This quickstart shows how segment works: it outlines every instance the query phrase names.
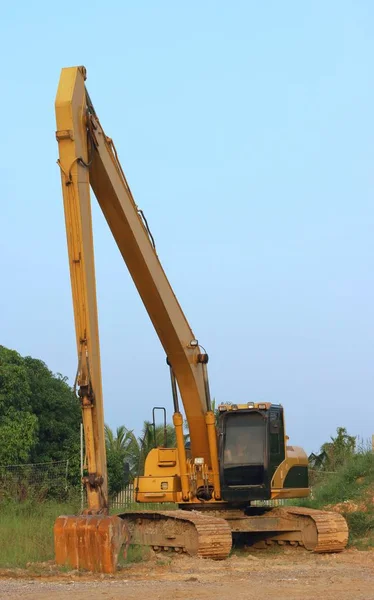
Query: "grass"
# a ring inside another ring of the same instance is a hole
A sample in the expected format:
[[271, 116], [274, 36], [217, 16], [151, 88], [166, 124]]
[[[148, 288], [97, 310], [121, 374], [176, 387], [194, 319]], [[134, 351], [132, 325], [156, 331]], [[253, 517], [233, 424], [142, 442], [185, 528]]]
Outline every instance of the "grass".
[[[55, 519], [60, 515], [68, 514], [72, 515], [80, 513], [80, 500], [67, 503], [61, 503], [49, 501], [41, 502], [32, 501], [20, 502], [0, 502], [0, 538], [1, 542], [0, 563], [0, 568], [24, 568], [30, 563], [40, 563], [54, 559], [53, 527]], [[119, 565], [123, 565], [135, 562], [140, 562], [149, 558], [150, 551], [147, 547], [130, 546], [125, 560], [120, 552]], [[112, 514], [121, 513], [127, 510], [144, 510], [149, 507], [158, 510], [171, 510], [175, 508], [175, 504], [165, 505], [159, 505], [155, 504], [148, 507], [134, 503], [128, 507], [111, 511]]]
[[41, 503], [31, 502], [18, 503], [12, 502], [0, 504], [0, 538], [1, 542], [0, 563], [0, 568], [26, 567], [27, 563], [48, 561], [54, 559], [53, 534], [53, 525], [57, 516], [65, 514], [76, 514], [80, 506], [73, 504], [60, 504], [56, 502], [45, 502]]
[[370, 487], [374, 487], [374, 453], [370, 451], [363, 452], [351, 455], [341, 467], [334, 473], [329, 473], [324, 476], [322, 471], [320, 482], [316, 484], [313, 490], [313, 496], [309, 502], [311, 506], [319, 508], [328, 504], [362, 499], [365, 493]]
[[364, 450], [350, 456], [342, 466], [334, 473], [323, 474], [323, 471], [319, 476], [319, 481], [314, 485], [311, 498], [298, 501], [299, 505], [322, 509], [333, 509], [337, 504], [340, 511], [347, 520], [350, 533], [349, 544], [358, 548], [363, 549], [374, 547], [374, 452]]
[[[310, 507], [331, 509], [338, 504], [341, 511], [347, 520], [350, 532], [349, 544], [363, 550], [374, 547], [374, 453], [370, 451], [362, 451], [350, 457], [343, 466], [333, 473], [319, 475], [319, 481], [314, 485], [311, 499], [299, 500], [299, 504]], [[0, 568], [25, 568], [28, 563], [39, 563], [54, 559], [53, 536], [53, 525], [57, 516], [64, 514], [79, 514], [79, 502], [61, 503], [47, 501], [40, 503], [30, 501], [21, 503], [5, 502], [0, 503], [0, 537], [1, 543]], [[138, 546], [130, 546], [126, 559], [120, 558], [119, 565], [148, 560], [150, 549]], [[175, 505], [150, 505], [155, 510], [169, 510], [175, 508]], [[144, 510], [149, 507], [135, 504], [125, 510]], [[124, 512], [123, 508], [111, 513]]]
[[127, 551], [126, 559], [123, 556], [123, 552], [120, 553], [118, 559], [118, 565], [123, 566], [127, 564], [143, 562], [150, 559], [151, 553], [151, 549], [146, 546], [134, 545], [130, 545]]

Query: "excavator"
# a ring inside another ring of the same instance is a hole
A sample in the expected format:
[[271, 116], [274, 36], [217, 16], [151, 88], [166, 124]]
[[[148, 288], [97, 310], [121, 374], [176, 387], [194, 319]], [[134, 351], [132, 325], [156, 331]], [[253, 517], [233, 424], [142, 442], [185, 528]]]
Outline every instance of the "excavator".
[[[238, 403], [226, 403], [213, 410], [208, 379], [208, 355], [195, 336], [170, 285], [157, 254], [153, 237], [144, 214], [134, 200], [112, 139], [105, 134], [86, 87], [86, 68], [80, 66], [62, 69], [55, 102], [58, 147], [74, 314], [78, 363], [75, 386], [81, 403], [87, 468], [83, 481], [86, 490], [87, 506], [80, 515], [61, 515], [54, 524], [55, 562], [79, 569], [108, 573], [116, 571], [119, 552], [132, 544], [148, 545], [156, 551], [175, 551], [219, 560], [227, 558], [236, 538], [265, 548], [273, 544], [300, 546], [314, 552], [340, 552], [348, 542], [348, 525], [340, 514], [291, 505], [271, 506], [272, 500], [308, 497], [310, 492], [308, 481], [308, 458], [302, 448], [288, 444], [283, 405], [252, 401], [245, 391]], [[146, 457], [143, 472], [135, 481], [137, 510], [117, 515], [109, 515], [108, 483], [104, 429], [104, 420], [90, 192], [91, 187], [165, 352], [171, 383], [176, 447], [155, 446]], [[190, 443], [186, 444], [180, 401], [187, 421]], [[144, 503], [155, 504], [155, 509], [141, 510]], [[175, 510], [166, 509], [171, 502]], [[166, 510], [158, 509], [165, 503]]]

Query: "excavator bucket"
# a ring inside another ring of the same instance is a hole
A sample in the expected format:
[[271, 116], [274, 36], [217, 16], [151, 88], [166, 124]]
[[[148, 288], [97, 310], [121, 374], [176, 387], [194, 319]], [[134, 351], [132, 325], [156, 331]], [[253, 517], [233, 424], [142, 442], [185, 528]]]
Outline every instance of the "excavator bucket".
[[115, 573], [117, 564], [118, 556], [123, 545], [126, 553], [130, 540], [130, 534], [124, 521], [117, 516], [91, 515], [84, 515], [80, 516], [61, 516], [56, 519], [54, 526], [55, 559], [58, 565], [67, 565], [74, 569], [85, 570], [104, 573]]

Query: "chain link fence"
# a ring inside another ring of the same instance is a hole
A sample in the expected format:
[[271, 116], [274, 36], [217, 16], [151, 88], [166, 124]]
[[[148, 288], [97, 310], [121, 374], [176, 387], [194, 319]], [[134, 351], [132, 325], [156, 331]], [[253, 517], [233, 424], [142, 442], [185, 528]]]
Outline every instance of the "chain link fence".
[[0, 465], [0, 500], [11, 500], [22, 501], [32, 498], [41, 501], [48, 498], [53, 498], [62, 499], [67, 496], [69, 485], [69, 459], [61, 461], [41, 463], [6, 465]]
[[[71, 463], [68, 459], [62, 461], [15, 465], [0, 465], [0, 501], [7, 500], [23, 501], [32, 498], [40, 501], [50, 498], [61, 500], [66, 498], [68, 494], [74, 487], [76, 492], [81, 494], [81, 501], [82, 509], [86, 504], [86, 494], [79, 480], [75, 477], [77, 485], [72, 486], [71, 479]], [[136, 499], [136, 492], [133, 480], [117, 494], [110, 498], [110, 509], [116, 511], [138, 508], [139, 509], [155, 508], [155, 503], [147, 503], [137, 504]], [[272, 500], [251, 502], [255, 506], [283, 506], [288, 502], [280, 498]]]
[[[160, 503], [142, 503], [140, 504], [136, 503], [136, 494], [134, 482], [131, 482], [120, 492], [111, 498], [110, 503], [111, 510], [125, 510], [133, 508], [137, 508], [138, 510], [155, 509], [155, 510], [166, 506]], [[287, 500], [283, 499], [275, 499], [271, 500], [252, 501], [251, 505], [260, 507], [265, 506], [272, 507], [283, 506], [287, 504]]]

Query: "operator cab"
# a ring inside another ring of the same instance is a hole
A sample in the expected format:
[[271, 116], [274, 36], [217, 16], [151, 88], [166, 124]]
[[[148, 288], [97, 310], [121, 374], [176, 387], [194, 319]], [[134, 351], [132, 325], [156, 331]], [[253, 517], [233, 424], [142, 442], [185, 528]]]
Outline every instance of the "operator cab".
[[271, 480], [276, 469], [285, 458], [285, 443], [283, 409], [282, 405], [273, 405], [269, 403], [249, 403], [245, 405], [220, 405], [219, 427], [220, 433], [220, 472], [222, 497], [225, 501], [242, 503], [254, 500], [271, 499]]

